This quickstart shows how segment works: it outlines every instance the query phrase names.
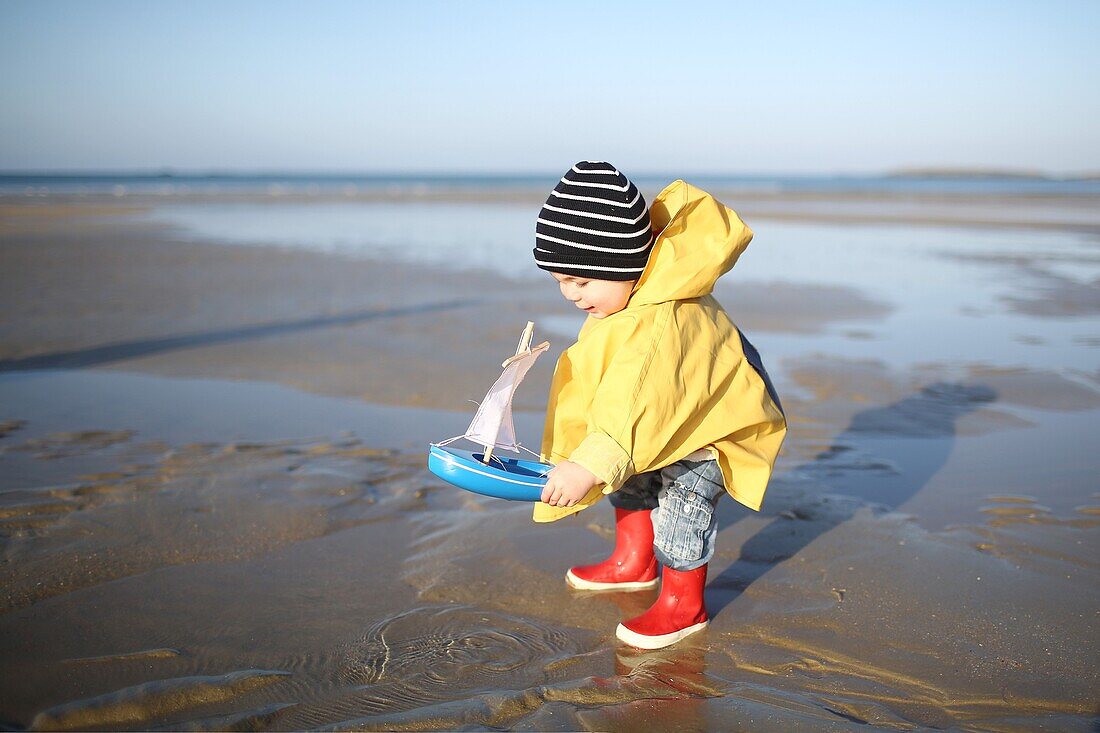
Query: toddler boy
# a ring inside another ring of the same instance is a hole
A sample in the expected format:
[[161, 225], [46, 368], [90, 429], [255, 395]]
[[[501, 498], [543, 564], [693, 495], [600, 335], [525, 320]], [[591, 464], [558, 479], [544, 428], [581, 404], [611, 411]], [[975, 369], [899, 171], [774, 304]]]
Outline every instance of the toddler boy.
[[537, 217], [535, 263], [554, 276], [564, 297], [589, 314], [576, 342], [559, 357], [551, 389], [542, 449], [542, 460], [554, 464], [533, 520], [547, 523], [579, 511], [608, 495], [616, 511], [616, 546], [610, 557], [599, 564], [569, 568], [565, 580], [576, 589], [640, 590], [658, 585], [658, 565], [662, 566], [660, 596], [648, 611], [617, 626], [617, 636], [636, 648], [662, 648], [704, 628], [709, 623], [702, 595], [717, 528], [713, 510], [722, 492], [758, 511], [787, 428], [781, 406], [759, 356], [710, 293], [717, 278], [730, 269], [753, 236], [737, 214], [706, 193], [678, 179], [664, 189], [649, 208], [635, 185], [608, 162], [581, 161], [565, 173]]

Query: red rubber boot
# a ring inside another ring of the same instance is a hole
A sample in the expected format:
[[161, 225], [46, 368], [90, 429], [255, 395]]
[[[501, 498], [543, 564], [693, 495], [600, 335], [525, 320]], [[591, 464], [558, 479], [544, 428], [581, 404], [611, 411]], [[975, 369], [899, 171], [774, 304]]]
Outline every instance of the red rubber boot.
[[566, 574], [567, 583], [573, 588], [587, 590], [609, 590], [632, 591], [655, 587], [658, 582], [658, 565], [653, 550], [654, 532], [651, 519], [651, 510], [630, 510], [615, 508], [616, 526], [616, 546], [610, 557], [601, 563], [570, 568]]
[[615, 635], [627, 644], [642, 649], [659, 649], [670, 645], [706, 627], [709, 621], [704, 603], [703, 592], [707, 575], [707, 564], [690, 571], [680, 571], [664, 568], [660, 595], [652, 607], [640, 616], [619, 624]]

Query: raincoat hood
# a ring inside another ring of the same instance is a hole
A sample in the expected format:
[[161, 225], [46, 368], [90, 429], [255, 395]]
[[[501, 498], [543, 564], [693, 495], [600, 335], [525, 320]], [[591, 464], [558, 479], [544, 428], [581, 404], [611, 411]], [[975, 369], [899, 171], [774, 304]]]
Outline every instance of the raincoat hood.
[[649, 214], [658, 236], [647, 264], [625, 308], [602, 319], [588, 317], [575, 343], [560, 356], [552, 383], [543, 438], [542, 459], [553, 464], [566, 459], [585, 467], [603, 482], [572, 508], [535, 503], [534, 521], [552, 521], [584, 509], [618, 488], [633, 474], [658, 470], [706, 447], [720, 464], [727, 493], [753, 510], [759, 508], [786, 430], [785, 417], [759, 356], [711, 294], [716, 280], [734, 265], [754, 235], [737, 214], [700, 189], [679, 180], [666, 187], [654, 200]]
[[655, 199], [649, 211], [653, 227], [659, 233], [646, 267], [631, 296], [630, 307], [703, 297], [710, 294], [718, 278], [732, 268], [751, 240], [753, 233], [732, 210], [728, 209], [709, 194], [681, 180], [668, 185]]

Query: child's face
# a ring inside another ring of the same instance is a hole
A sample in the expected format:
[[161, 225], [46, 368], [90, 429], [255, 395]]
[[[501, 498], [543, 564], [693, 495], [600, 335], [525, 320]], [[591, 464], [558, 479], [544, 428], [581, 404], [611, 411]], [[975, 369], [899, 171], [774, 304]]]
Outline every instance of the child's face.
[[562, 295], [577, 307], [595, 318], [600, 319], [623, 310], [626, 306], [636, 281], [616, 281], [600, 280], [570, 276], [557, 273], [550, 273], [558, 282]]

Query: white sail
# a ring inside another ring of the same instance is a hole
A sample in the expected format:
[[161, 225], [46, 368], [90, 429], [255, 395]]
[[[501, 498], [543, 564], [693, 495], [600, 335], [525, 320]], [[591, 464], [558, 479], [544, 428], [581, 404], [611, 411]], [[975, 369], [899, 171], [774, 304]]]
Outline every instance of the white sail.
[[542, 344], [532, 350], [518, 354], [507, 361], [504, 370], [486, 395], [463, 437], [489, 448], [500, 448], [518, 452], [519, 448], [516, 439], [512, 416], [512, 402], [515, 391], [537, 359], [540, 354], [547, 350], [550, 344]]

